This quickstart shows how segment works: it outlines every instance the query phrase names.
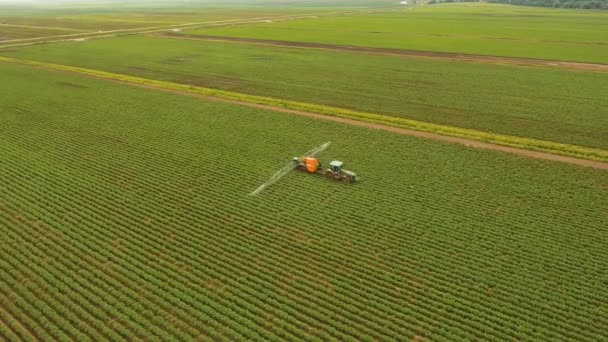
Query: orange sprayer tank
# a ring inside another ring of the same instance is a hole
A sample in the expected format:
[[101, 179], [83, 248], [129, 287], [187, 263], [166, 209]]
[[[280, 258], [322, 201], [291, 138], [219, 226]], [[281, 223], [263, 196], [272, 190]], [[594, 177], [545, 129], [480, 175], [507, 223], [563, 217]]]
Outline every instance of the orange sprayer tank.
[[309, 157], [305, 157], [304, 160], [304, 162], [306, 166], [307, 172], [311, 173], [315, 173], [317, 171], [319, 163], [317, 159], [315, 158]]

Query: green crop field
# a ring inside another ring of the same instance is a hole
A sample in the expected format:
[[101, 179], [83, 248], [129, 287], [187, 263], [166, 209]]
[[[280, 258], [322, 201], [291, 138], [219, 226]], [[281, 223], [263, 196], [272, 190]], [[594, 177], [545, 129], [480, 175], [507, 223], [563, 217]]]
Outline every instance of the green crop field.
[[[237, 12], [214, 10], [207, 10], [203, 11], [187, 11], [175, 13], [149, 13], [137, 15], [119, 14], [64, 15], [56, 17], [13, 17], [6, 19], [6, 24], [26, 26], [38, 26], [40, 31], [46, 27], [54, 27], [77, 32], [95, 32], [101, 30], [110, 30], [131, 29], [174, 25], [246, 18], [286, 15], [294, 13], [287, 11], [270, 11], [250, 10]], [[63, 34], [63, 32], [41, 32], [37, 34], [31, 27], [29, 31], [21, 27], [21, 37], [13, 35], [17, 38], [25, 38], [25, 33], [30, 32], [27, 37], [40, 37]], [[18, 28], [0, 25], [0, 33], [11, 32], [19, 33]]]
[[[0, 110], [0, 247], [0, 336], [17, 339], [90, 340], [176, 339], [251, 340], [399, 340], [415, 338], [438, 340], [508, 340], [513, 339], [600, 340], [608, 328], [605, 289], [608, 279], [604, 261], [607, 257], [607, 172], [456, 146], [262, 110], [209, 102], [82, 77], [3, 63]], [[361, 184], [347, 186], [299, 173], [290, 174], [255, 198], [247, 195], [290, 158], [326, 140], [335, 142], [320, 158], [340, 158], [361, 175]]]
[[[270, 0], [265, 0], [253, 2], [233, 0], [218, 2], [197, 0], [185, 2], [174, 2], [151, 0], [110, 1], [88, 2], [68, 1], [57, 3], [50, 3], [40, 2], [33, 7], [16, 3], [4, 3], [0, 0], [0, 22], [15, 25], [23, 25], [97, 31], [98, 30], [113, 30], [205, 22], [212, 21], [311, 13], [320, 14], [336, 11], [365, 9], [379, 7], [394, 6], [394, 1], [382, 0], [378, 1], [366, 0], [334, 0], [330, 1], [320, 0], [314, 0], [303, 2], [290, 2]], [[10, 28], [0, 25], [0, 37], [4, 36], [4, 32]]]
[[[163, 0], [35, 0], [31, 1], [0, 0], [0, 341], [608, 341], [608, 72], [608, 12], [543, 9], [482, 4], [401, 6], [394, 0], [197, 0], [178, 2]], [[466, 58], [443, 54], [389, 55], [389, 51], [283, 46], [260, 41], [210, 41], [205, 35], [314, 43], [524, 57], [598, 63], [593, 65], [471, 56]], [[332, 160], [341, 160], [359, 179], [347, 185], [324, 176]], [[298, 171], [292, 157], [311, 156], [316, 146], [328, 147], [315, 155], [324, 166], [314, 174]], [[231, 26], [204, 29], [198, 24], [227, 20]]]
[[408, 8], [391, 12], [303, 20], [278, 23], [262, 23], [252, 26], [240, 26], [205, 29], [188, 32], [204, 35], [242, 37], [348, 45], [490, 55], [601, 63], [608, 63], [608, 13], [604, 11], [561, 10], [512, 7], [501, 5], [435, 5], [422, 8]]
[[[503, 66], [397, 57], [262, 46], [146, 37], [128, 37], [20, 48], [10, 51], [0, 50], [0, 55], [115, 72], [119, 73], [239, 92], [341, 107], [461, 127], [585, 146], [608, 149], [608, 73], [576, 72], [554, 69], [513, 66]], [[267, 77], [273, 73], [281, 77]]]
[[[251, 10], [232, 11], [224, 10], [210, 10], [194, 10], [173, 12], [169, 13], [163, 12], [158, 13], [154, 12], [150, 13], [133, 14], [125, 13], [118, 14], [114, 13], [102, 14], [74, 15], [63, 15], [56, 17], [15, 17], [6, 19], [6, 23], [17, 25], [33, 25], [43, 27], [61, 27], [71, 29], [88, 30], [92, 31], [103, 30], [109, 30], [128, 29], [174, 25], [192, 23], [198, 23], [221, 20], [262, 17], [294, 14], [298, 13], [293, 11]], [[5, 26], [0, 26], [0, 32], [3, 32]]]

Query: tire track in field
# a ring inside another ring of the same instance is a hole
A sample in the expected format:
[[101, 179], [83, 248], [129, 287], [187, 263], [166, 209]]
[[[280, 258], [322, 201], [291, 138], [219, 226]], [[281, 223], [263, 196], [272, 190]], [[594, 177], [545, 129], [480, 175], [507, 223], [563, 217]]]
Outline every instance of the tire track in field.
[[71, 41], [76, 41], [100, 38], [108, 38], [120, 36], [166, 32], [173, 30], [181, 30], [230, 25], [239, 25], [257, 23], [272, 21], [281, 21], [301, 19], [315, 19], [320, 17], [361, 14], [389, 11], [397, 9], [396, 7], [387, 7], [383, 8], [357, 10], [326, 12], [307, 14], [295, 14], [278, 16], [247, 18], [219, 20], [213, 21], [194, 23], [186, 23], [163, 26], [144, 27], [103, 31], [96, 31], [40, 37], [15, 39], [0, 41], [0, 44], [12, 43], [9, 45], [0, 45], [0, 48], [5, 48]]
[[312, 16], [298, 16], [296, 17], [291, 16], [287, 17], [257, 18], [234, 20], [217, 21], [201, 23], [184, 24], [165, 26], [127, 29], [104, 31], [97, 31], [50, 36], [20, 39], [4, 40], [0, 44], [10, 43], [10, 45], [0, 45], [0, 48], [6, 48], [63, 42], [74, 41], [82, 41], [91, 39], [108, 38], [140, 34], [159, 33], [174, 30], [191, 29], [229, 25], [235, 25], [256, 23], [265, 22], [269, 20], [279, 21], [286, 20], [310, 18]]
[[23, 60], [5, 59], [0, 58], [0, 62], [6, 62], [27, 65], [31, 67], [76, 74], [88, 77], [146, 89], [150, 89], [217, 102], [266, 110], [275, 112], [298, 115], [318, 119], [385, 131], [402, 135], [411, 136], [449, 143], [462, 145], [473, 148], [477, 148], [497, 151], [544, 160], [555, 161], [603, 170], [608, 170], [608, 163], [604, 162], [520, 148], [491, 143], [465, 138], [399, 127], [391, 126], [385, 124], [312, 112], [253, 102], [191, 92], [186, 90], [173, 89], [162, 85], [153, 84], [153, 80], [148, 80], [139, 78], [135, 81], [113, 78], [124, 75], [105, 73], [108, 75], [86, 73], [97, 71], [93, 70], [76, 68], [70, 69], [61, 69], [62, 65], [47, 64]]
[[0, 24], [0, 27], [9, 27], [24, 28], [28, 28], [44, 30], [70, 31], [84, 33], [91, 32], [91, 30], [80, 29], [74, 28], [59, 27], [49, 26], [24, 25], [20, 24], [14, 24], [2, 23], [4, 24]]
[[475, 62], [489, 64], [498, 64], [539, 67], [548, 67], [562, 69], [577, 70], [599, 72], [608, 72], [608, 64], [600, 64], [537, 59], [529, 58], [507, 57], [458, 53], [409, 50], [390, 48], [377, 48], [316, 43], [261, 39], [217, 36], [208, 36], [188, 34], [163, 33], [154, 35], [152, 37], [163, 38], [208, 41], [251, 44], [266, 46], [311, 49], [349, 52], [379, 55], [409, 57], [431, 59]]

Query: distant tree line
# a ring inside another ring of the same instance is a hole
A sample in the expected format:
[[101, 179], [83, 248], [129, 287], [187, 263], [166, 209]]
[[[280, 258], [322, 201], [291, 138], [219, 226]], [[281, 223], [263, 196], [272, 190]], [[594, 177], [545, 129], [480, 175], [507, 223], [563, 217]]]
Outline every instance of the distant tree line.
[[570, 8], [593, 9], [608, 9], [608, 0], [487, 0], [488, 2], [527, 6], [551, 7], [556, 8]]
[[[487, 2], [494, 3], [508, 4], [512, 5], [531, 6], [543, 7], [562, 8], [596, 9], [603, 9], [608, 10], [608, 0], [486, 0]], [[428, 4], [446, 3], [465, 2], [478, 2], [478, 0], [430, 0]]]

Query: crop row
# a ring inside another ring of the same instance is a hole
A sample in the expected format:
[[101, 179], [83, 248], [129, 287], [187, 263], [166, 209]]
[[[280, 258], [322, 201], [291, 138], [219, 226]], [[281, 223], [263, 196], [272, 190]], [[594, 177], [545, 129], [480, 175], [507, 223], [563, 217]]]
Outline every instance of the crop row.
[[[265, 113], [216, 104], [205, 114], [188, 115], [167, 106], [161, 114], [130, 100], [122, 107], [99, 99], [40, 116], [33, 103], [17, 103], [0, 125], [0, 178], [5, 181], [0, 188], [0, 230], [2, 241], [0, 272], [7, 275], [0, 285], [0, 330], [3, 337], [27, 336], [48, 340], [200, 340], [396, 340], [418, 335], [440, 340], [471, 339], [504, 340], [515, 338], [601, 340], [605, 319], [597, 315], [605, 304], [601, 241], [597, 224], [603, 218], [591, 187], [576, 186], [564, 177], [543, 177], [563, 192], [500, 169], [484, 168], [485, 163], [465, 156], [479, 156], [470, 151], [458, 156], [430, 144], [411, 147], [395, 137], [343, 127], [331, 136], [334, 124], [309, 122], [302, 118], [286, 120]], [[292, 133], [307, 129], [320, 137], [340, 138], [355, 151], [342, 151], [347, 158], [359, 161], [363, 182], [347, 187], [305, 174], [292, 173], [257, 198], [246, 196], [272, 167], [272, 158], [262, 157], [282, 155], [280, 144], [268, 147], [257, 128], [288, 142], [301, 137]], [[462, 172], [442, 174], [444, 167], [423, 168], [428, 159], [429, 166], [438, 160], [463, 168]], [[427, 152], [424, 157], [399, 158], [399, 150], [419, 148]], [[557, 212], [563, 206], [568, 206], [570, 218]], [[380, 158], [376, 146], [385, 146]], [[154, 98], [147, 107], [154, 108]]]
[[91, 69], [4, 57], [0, 57], [0, 62], [16, 63], [72, 72], [101, 78], [168, 90], [175, 90], [189, 93], [215, 97], [228, 100], [273, 106], [294, 110], [303, 111], [373, 123], [389, 126], [433, 133], [485, 142], [512, 147], [550, 153], [603, 162], [608, 161], [608, 151], [593, 148], [537, 139], [514, 136], [438, 124], [397, 117], [314, 104], [282, 99], [251, 95], [215, 89], [155, 80]]
[[[64, 205], [68, 207], [70, 206], [70, 202], [69, 199], [65, 198], [57, 198], [54, 205], [58, 208], [56, 209], [61, 209], [62, 205], [59, 204], [60, 203], [66, 203]], [[84, 220], [84, 217], [87, 217], [89, 221], [91, 218], [95, 216], [96, 212], [91, 212], [83, 211], [81, 220]], [[151, 219], [157, 220], [160, 222], [162, 222], [161, 218], [159, 217], [154, 216], [152, 212], [146, 212], [144, 217], [153, 218]], [[173, 222], [173, 224], [177, 224], [179, 226], [185, 225], [188, 223], [186, 222]], [[162, 245], [162, 237], [163, 236], [159, 237], [160, 241], [155, 241], [152, 243]], [[129, 217], [127, 216], [123, 218], [122, 218], [127, 225], [129, 222]], [[65, 187], [69, 185], [67, 184], [57, 184], [56, 186], [61, 187]], [[348, 293], [357, 293], [354, 288], [346, 292]], [[281, 265], [277, 267], [280, 271], [282, 269], [286, 269], [286, 267]], [[83, 242], [84, 243], [92, 237], [90, 236], [86, 236], [86, 240], [81, 242]], [[184, 241], [178, 241], [182, 244], [180, 248], [183, 248], [184, 244], [183, 246]], [[99, 203], [96, 205], [102, 206], [105, 204], [103, 203]], [[208, 243], [213, 244], [213, 240], [209, 241], [207, 241]], [[103, 195], [105, 193], [101, 192], [100, 191], [99, 195]], [[90, 198], [93, 199], [98, 196], [94, 196]], [[220, 253], [219, 256], [224, 255], [223, 253]], [[194, 226], [191, 230], [195, 231]], [[47, 184], [52, 184], [51, 182], [47, 182]], [[39, 197], [43, 198], [45, 197], [40, 195]], [[191, 264], [196, 264], [196, 262], [192, 262]], [[16, 173], [15, 175], [11, 176], [17, 177]], [[94, 229], [91, 233], [95, 233]], [[374, 278], [368, 277], [368, 279], [372, 279]], [[147, 186], [142, 186], [143, 189]], [[94, 204], [94, 201], [89, 204]], [[97, 208], [98, 211], [102, 208]], [[140, 250], [136, 246], [137, 249], [134, 250]], [[137, 255], [133, 256], [131, 257], [137, 257]], [[180, 276], [177, 274], [173, 276]], [[70, 170], [66, 170], [67, 173]], [[134, 237], [135, 240], [138, 237]], [[127, 247], [131, 247], [129, 244]], [[250, 238], [251, 241], [251, 235], [249, 238]], [[317, 251], [312, 251], [315, 252], [319, 252]], [[51, 167], [50, 165], [47, 167]], [[133, 215], [132, 213], [129, 215]], [[117, 228], [120, 229], [120, 227]], [[188, 281], [185, 282], [188, 283]], [[145, 208], [140, 208], [143, 209]], [[239, 213], [234, 213], [237, 214]], [[290, 267], [292, 266], [291, 264]]]

